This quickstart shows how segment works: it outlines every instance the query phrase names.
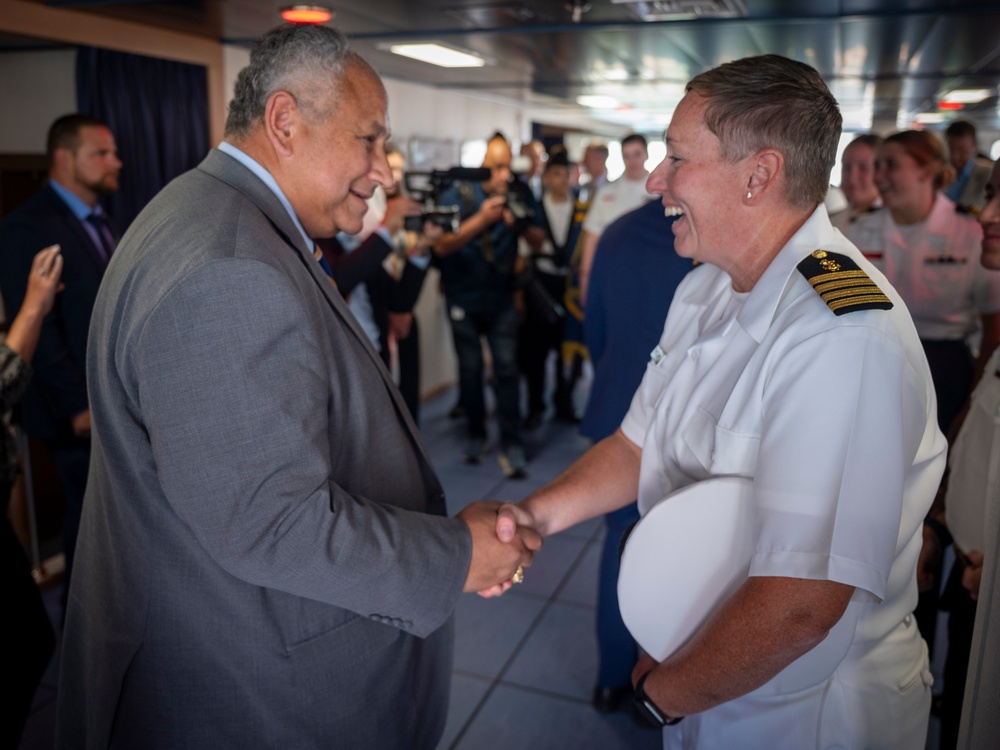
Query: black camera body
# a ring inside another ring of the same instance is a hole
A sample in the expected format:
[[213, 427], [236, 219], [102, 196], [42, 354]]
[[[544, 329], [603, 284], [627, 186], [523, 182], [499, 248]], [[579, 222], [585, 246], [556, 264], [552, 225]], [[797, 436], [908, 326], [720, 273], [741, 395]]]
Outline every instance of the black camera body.
[[455, 181], [484, 182], [490, 179], [491, 171], [487, 168], [474, 169], [470, 168], [453, 167], [447, 170], [436, 170], [429, 172], [407, 172], [404, 176], [404, 184], [408, 195], [414, 200], [422, 204], [422, 209], [420, 215], [406, 217], [404, 225], [407, 230], [420, 231], [428, 220], [446, 231], [457, 232], [461, 219], [459, 205], [444, 206], [438, 203], [439, 195]]
[[512, 176], [508, 184], [508, 190], [506, 198], [506, 208], [512, 213], [514, 220], [513, 231], [518, 234], [522, 233], [533, 223], [536, 213], [532, 205], [531, 195], [529, 186], [522, 180], [516, 176]]
[[535, 203], [528, 180], [528, 175], [532, 168], [532, 161], [527, 156], [518, 156], [513, 159], [510, 168], [510, 176], [508, 181], [507, 200], [507, 206], [514, 218], [514, 230], [517, 234], [521, 234], [534, 222], [536, 213], [533, 207]]

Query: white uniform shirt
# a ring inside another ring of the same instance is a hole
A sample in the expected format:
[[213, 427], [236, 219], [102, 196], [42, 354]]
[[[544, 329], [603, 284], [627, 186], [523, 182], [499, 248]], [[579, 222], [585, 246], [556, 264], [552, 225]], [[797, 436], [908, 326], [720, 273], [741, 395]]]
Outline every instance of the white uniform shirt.
[[[571, 219], [575, 209], [575, 201], [571, 195], [564, 201], [555, 201], [547, 192], [542, 199], [545, 215], [555, 243], [561, 246], [565, 244], [570, 227]], [[546, 238], [542, 253], [550, 255], [555, 251], [551, 242]]]
[[982, 231], [977, 221], [956, 213], [955, 204], [939, 193], [924, 225], [909, 234], [909, 243], [892, 219], [890, 210], [884, 209], [860, 217], [846, 228], [846, 235], [876, 267], [883, 272], [905, 301], [921, 338], [925, 340], [961, 340], [978, 331], [980, 315], [1000, 312], [1000, 274], [986, 270], [980, 265]]
[[[752, 478], [759, 534], [750, 574], [837, 581], [857, 588], [844, 620], [857, 619], [855, 643], [880, 639], [901, 623], [916, 604], [915, 568], [922, 540], [922, 524], [944, 469], [946, 442], [937, 427], [935, 397], [926, 360], [904, 303], [885, 280], [831, 224], [822, 205], [784, 247], [747, 295], [734, 294], [729, 276], [714, 266], [702, 265], [687, 276], [677, 289], [657, 351], [651, 363], [621, 427], [627, 437], [642, 448], [638, 505], [643, 513], [672, 490], [713, 476], [736, 475]], [[796, 267], [817, 248], [842, 254], [854, 260], [895, 304], [892, 310], [860, 310], [836, 316]]]
[[882, 208], [881, 198], [879, 197], [870, 208], [860, 212], [857, 212], [850, 208], [845, 208], [834, 213], [830, 211], [830, 219], [833, 226], [843, 232], [846, 236], [851, 226], [861, 218], [869, 214]]
[[624, 177], [603, 185], [593, 198], [584, 221], [583, 230], [593, 235], [601, 235], [607, 226], [621, 216], [641, 206], [648, 201], [658, 197], [645, 192], [646, 177], [636, 181], [629, 180]]

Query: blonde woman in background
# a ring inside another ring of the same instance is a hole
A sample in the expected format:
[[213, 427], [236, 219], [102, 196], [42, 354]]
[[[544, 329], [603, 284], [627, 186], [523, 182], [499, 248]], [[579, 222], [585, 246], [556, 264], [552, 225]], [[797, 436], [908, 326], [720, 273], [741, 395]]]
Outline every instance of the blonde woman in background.
[[[924, 131], [904, 131], [888, 137], [879, 149], [876, 161], [875, 183], [886, 209], [861, 216], [847, 228], [846, 234], [875, 266], [881, 269], [906, 302], [928, 357], [937, 396], [938, 422], [945, 433], [965, 403], [985, 361], [1000, 340], [1000, 276], [987, 273], [980, 264], [982, 230], [976, 221], [956, 213], [955, 204], [941, 193], [954, 175], [941, 143], [934, 134]], [[979, 342], [980, 362], [976, 362], [968, 342], [978, 334], [982, 337]]]
[[[982, 230], [974, 220], [956, 212], [956, 205], [941, 192], [955, 174], [937, 137], [926, 131], [902, 131], [887, 138], [877, 152], [875, 182], [886, 208], [861, 217], [847, 228], [846, 234], [869, 260], [882, 271], [907, 304], [927, 357], [936, 393], [938, 425], [945, 435], [965, 404], [988, 356], [1000, 340], [1000, 274], [986, 272], [980, 265]], [[918, 570], [919, 603], [914, 613], [922, 636], [931, 648], [935, 640], [941, 558], [926, 551], [949, 544], [948, 532], [931, 517], [923, 523], [924, 550]], [[969, 345], [969, 338], [981, 333], [978, 366]]]

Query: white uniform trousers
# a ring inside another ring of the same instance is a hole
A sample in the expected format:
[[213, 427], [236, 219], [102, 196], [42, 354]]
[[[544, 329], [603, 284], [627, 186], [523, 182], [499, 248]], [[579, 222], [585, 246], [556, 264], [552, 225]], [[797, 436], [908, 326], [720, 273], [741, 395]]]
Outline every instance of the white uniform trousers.
[[836, 671], [822, 684], [791, 694], [766, 695], [767, 687], [702, 713], [686, 717], [681, 723], [663, 729], [664, 750], [733, 750], [737, 748], [779, 750], [920, 750], [925, 747], [931, 700], [932, 677], [928, 666], [927, 649], [912, 616], [907, 616], [888, 636], [876, 642], [855, 644]]

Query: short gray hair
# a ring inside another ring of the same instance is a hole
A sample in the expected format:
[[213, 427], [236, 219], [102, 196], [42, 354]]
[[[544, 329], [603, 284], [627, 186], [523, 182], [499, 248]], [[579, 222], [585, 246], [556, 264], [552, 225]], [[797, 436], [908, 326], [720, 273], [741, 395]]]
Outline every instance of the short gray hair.
[[307, 24], [290, 24], [274, 28], [257, 41], [251, 51], [250, 63], [238, 74], [225, 128], [225, 136], [246, 137], [263, 117], [268, 99], [277, 91], [287, 91], [294, 97], [299, 108], [311, 122], [321, 121], [329, 114], [328, 107], [335, 99], [336, 90], [346, 67], [350, 64], [361, 63], [368, 67], [361, 57], [351, 51], [346, 36], [331, 28]]
[[765, 148], [776, 148], [784, 156], [787, 179], [786, 202], [797, 208], [814, 208], [825, 200], [843, 123], [837, 103], [817, 71], [808, 65], [777, 55], [764, 55], [746, 58], [722, 65], [697, 76], [689, 82], [686, 89], [706, 98], [705, 124], [720, 141], [723, 158], [734, 162]]

